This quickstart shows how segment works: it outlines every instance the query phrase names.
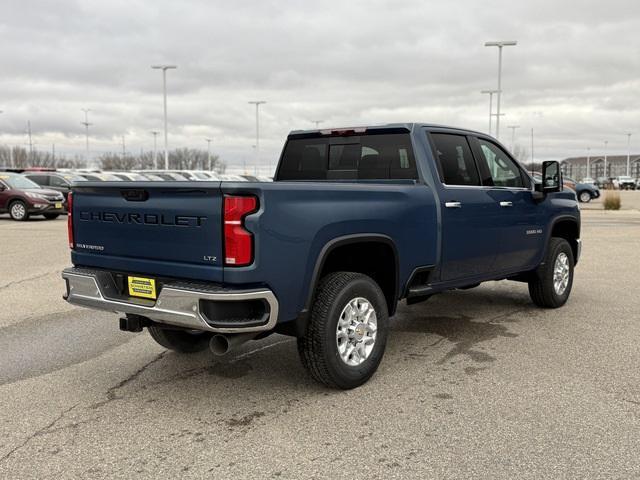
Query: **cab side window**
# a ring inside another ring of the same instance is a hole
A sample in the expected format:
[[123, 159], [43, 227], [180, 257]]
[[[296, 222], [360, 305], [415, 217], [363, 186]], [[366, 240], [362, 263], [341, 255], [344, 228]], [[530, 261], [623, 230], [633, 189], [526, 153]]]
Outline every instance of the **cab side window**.
[[525, 185], [521, 170], [511, 158], [499, 147], [492, 143], [482, 139], [478, 139], [482, 156], [480, 160], [486, 162], [487, 167], [492, 179], [494, 186], [516, 188], [523, 188]]
[[436, 133], [431, 133], [431, 137], [435, 146], [435, 153], [438, 164], [440, 177], [441, 181], [447, 185], [480, 186], [480, 178], [471, 149], [466, 136], [454, 134]]

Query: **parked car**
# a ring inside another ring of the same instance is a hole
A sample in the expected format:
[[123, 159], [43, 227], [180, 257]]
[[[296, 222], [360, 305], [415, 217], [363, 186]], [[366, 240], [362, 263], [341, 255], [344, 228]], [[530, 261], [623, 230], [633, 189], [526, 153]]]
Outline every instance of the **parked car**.
[[577, 182], [569, 177], [562, 177], [567, 187], [567, 182], [571, 185], [574, 190], [579, 201], [583, 203], [587, 203], [596, 198], [600, 198], [600, 190], [594, 184], [581, 182], [583, 183]]
[[223, 181], [244, 182], [248, 181], [244, 176], [232, 174], [220, 174], [220, 179]]
[[27, 221], [31, 215], [42, 215], [47, 219], [55, 219], [61, 214], [65, 213], [65, 200], [62, 193], [49, 189], [45, 189], [21, 174], [2, 172], [0, 175], [0, 213], [8, 213], [13, 220], [20, 221]]
[[150, 181], [165, 181], [165, 179], [164, 179], [158, 175], [153, 173], [143, 173], [144, 177]]
[[601, 194], [599, 189], [596, 185], [589, 183], [578, 183], [576, 186], [576, 194], [579, 201], [583, 203], [587, 203], [594, 199], [599, 198]]
[[71, 186], [72, 182], [87, 181], [87, 179], [81, 176], [72, 173], [60, 172], [25, 172], [23, 175], [40, 186], [44, 188], [61, 192], [66, 201], [68, 194], [71, 190]]
[[204, 176], [206, 180], [215, 181], [219, 181], [220, 179], [220, 175], [214, 172], [208, 171], [194, 171], [194, 173], [197, 173]]
[[148, 171], [150, 172], [145, 172], [145, 176], [151, 174], [156, 176], [166, 181], [187, 181], [187, 178], [175, 172], [165, 171]]
[[245, 181], [254, 182], [260, 182], [260, 180], [258, 178], [258, 177], [251, 175], [244, 174], [240, 176], [247, 180]]
[[116, 181], [123, 181], [123, 179], [115, 175], [108, 173], [103, 172], [99, 173], [92, 173], [78, 172], [78, 176], [82, 177], [89, 181], [111, 181], [109, 182]]
[[296, 336], [301, 361], [314, 378], [328, 386], [345, 389], [360, 386], [374, 374], [384, 354], [390, 321], [401, 298], [411, 305], [445, 290], [473, 287], [484, 281], [508, 279], [528, 283], [531, 300], [538, 306], [557, 309], [569, 299], [575, 267], [580, 257], [580, 212], [574, 191], [563, 191], [559, 162], [543, 162], [541, 184], [536, 184], [522, 166], [494, 138], [474, 131], [421, 124], [394, 124], [390, 126], [292, 132], [287, 138], [273, 184], [206, 182], [194, 189], [168, 184], [148, 185], [138, 191], [130, 181], [120, 185], [85, 182], [74, 187], [68, 232], [73, 267], [63, 270], [68, 303], [120, 313], [120, 329], [130, 331], [148, 330], [152, 338], [165, 348], [186, 353], [210, 348], [215, 354], [224, 354], [241, 343], [276, 332]]
[[636, 181], [632, 177], [628, 176], [617, 176], [613, 181], [614, 187], [623, 190], [636, 190]]
[[144, 175], [139, 173], [133, 172], [103, 172], [106, 174], [113, 175], [121, 180], [140, 181], [148, 181], [148, 178]]
[[597, 177], [596, 182], [596, 186], [601, 189], [603, 189], [610, 188], [612, 185], [611, 180], [606, 177]]

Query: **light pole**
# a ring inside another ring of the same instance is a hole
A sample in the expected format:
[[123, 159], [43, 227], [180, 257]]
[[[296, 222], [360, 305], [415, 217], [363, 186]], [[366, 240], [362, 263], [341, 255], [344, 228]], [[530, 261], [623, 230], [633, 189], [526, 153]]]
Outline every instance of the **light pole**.
[[153, 167], [155, 171], [158, 168], [157, 163], [157, 135], [161, 132], [157, 131], [151, 131], [150, 133], [153, 135], [154, 139], [153, 161]]
[[150, 67], [153, 69], [158, 69], [162, 70], [163, 78], [163, 94], [164, 116], [164, 156], [165, 170], [169, 170], [168, 151], [168, 138], [167, 115], [167, 100], [166, 77], [166, 71], [169, 69], [176, 69], [178, 66], [170, 65], [155, 65]]
[[312, 120], [313, 124], [314, 122], [317, 129], [319, 128], [319, 124], [325, 121], [323, 120]]
[[207, 158], [208, 170], [211, 171], [211, 158], [210, 149], [211, 139], [207, 138], [205, 138], [205, 140], [207, 143]]
[[608, 184], [607, 165], [607, 150], [608, 142], [606, 139], [604, 142], [605, 149], [604, 158], [604, 174], [603, 174]]
[[85, 157], [86, 167], [89, 168], [89, 155], [90, 157], [89, 148], [89, 126], [92, 125], [88, 120], [88, 112], [92, 111], [90, 109], [81, 109], [81, 111], [83, 111], [85, 115], [85, 121], [80, 123], [85, 126], [86, 142], [86, 155]]
[[586, 177], [591, 178], [590, 171], [590, 147], [588, 147], [587, 150], [587, 170]]
[[27, 123], [27, 130], [29, 142], [29, 162], [33, 162], [33, 147], [32, 134], [30, 120], [28, 120]]
[[259, 100], [257, 101], [250, 101], [247, 103], [255, 105], [256, 115], [256, 142], [255, 146], [256, 152], [256, 163], [258, 164], [260, 161], [259, 135], [259, 106], [266, 103], [266, 101]]
[[499, 91], [497, 90], [483, 90], [482, 89], [481, 94], [488, 94], [489, 96], [489, 129], [488, 134], [491, 135], [492, 133], [492, 125], [493, 109], [492, 111], [493, 105], [493, 95], [497, 93]]
[[534, 169], [534, 130], [535, 129], [531, 128], [531, 170], [533, 173]]
[[632, 134], [633, 133], [627, 133], [628, 141], [628, 149], [627, 162], [626, 175], [629, 176], [630, 176], [630, 142]]
[[501, 87], [502, 56], [502, 51], [503, 47], [508, 46], [513, 46], [517, 45], [517, 41], [494, 41], [490, 42], [486, 42], [485, 45], [487, 47], [498, 47], [499, 54], [498, 65], [498, 78], [497, 95], [497, 99], [496, 138], [499, 139], [500, 129], [500, 119], [501, 97], [502, 90]]
[[512, 129], [511, 151], [511, 153], [513, 153], [515, 144], [515, 130], [521, 126], [517, 125], [511, 125], [513, 126], [508, 126], [508, 128]]

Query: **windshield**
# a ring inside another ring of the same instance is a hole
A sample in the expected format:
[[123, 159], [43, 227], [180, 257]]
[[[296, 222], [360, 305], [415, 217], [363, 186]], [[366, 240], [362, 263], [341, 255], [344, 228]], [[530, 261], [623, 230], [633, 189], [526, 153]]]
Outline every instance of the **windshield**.
[[3, 180], [10, 188], [19, 189], [38, 189], [42, 188], [39, 185], [25, 177], [18, 175], [0, 175], [0, 180]]

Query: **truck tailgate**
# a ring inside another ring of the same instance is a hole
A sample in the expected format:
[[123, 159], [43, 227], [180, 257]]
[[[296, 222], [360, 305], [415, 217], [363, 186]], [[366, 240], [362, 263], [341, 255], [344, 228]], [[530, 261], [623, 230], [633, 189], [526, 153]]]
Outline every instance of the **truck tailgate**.
[[72, 258], [75, 265], [96, 267], [126, 272], [214, 281], [222, 281], [223, 267], [222, 242], [222, 195], [219, 182], [201, 182], [196, 185], [179, 182], [113, 182], [87, 183], [73, 187], [73, 225], [75, 245]]

